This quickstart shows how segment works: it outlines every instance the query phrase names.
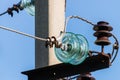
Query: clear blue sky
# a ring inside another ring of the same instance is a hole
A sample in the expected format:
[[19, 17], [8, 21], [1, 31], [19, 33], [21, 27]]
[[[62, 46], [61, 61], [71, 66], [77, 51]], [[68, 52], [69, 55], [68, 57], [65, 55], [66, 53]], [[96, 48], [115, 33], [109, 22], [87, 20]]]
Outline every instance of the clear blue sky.
[[[22, 70], [23, 71], [34, 69], [35, 62], [34, 59], [35, 50], [34, 39], [17, 34], [0, 29], [0, 73], [0, 80], [27, 80], [27, 76], [21, 74]], [[120, 23], [120, 11], [119, 9], [120, 5], [120, 1], [118, 0], [94, 0], [67, 0], [66, 16], [77, 15], [87, 19], [93, 22], [93, 23], [97, 23], [99, 21], [103, 21], [103, 20], [108, 22], [111, 24], [110, 25], [115, 29], [111, 32], [117, 36], [118, 40], [120, 40], [120, 27], [119, 29]], [[13, 18], [6, 14], [0, 17], [0, 26], [4, 26], [18, 30], [34, 35], [35, 21], [34, 17], [30, 15], [24, 11], [21, 11], [18, 15], [15, 11]], [[93, 33], [92, 26], [82, 21], [76, 19], [72, 19], [68, 24], [67, 31], [76, 33], [84, 35], [88, 40], [89, 41], [89, 45], [91, 50], [100, 50], [100, 47], [94, 45], [94, 41], [97, 39], [93, 37]], [[119, 79], [119, 75], [120, 69], [119, 70], [120, 62], [120, 55], [118, 55], [115, 61], [110, 68], [94, 72], [92, 72], [93, 76], [97, 79], [95, 80], [117, 80]], [[1, 0], [0, 3], [0, 12], [6, 11], [5, 10], [9, 7], [11, 7], [14, 3], [18, 3], [20, 1], [18, 0]], [[111, 52], [111, 46], [107, 48], [106, 47], [106, 52]]]

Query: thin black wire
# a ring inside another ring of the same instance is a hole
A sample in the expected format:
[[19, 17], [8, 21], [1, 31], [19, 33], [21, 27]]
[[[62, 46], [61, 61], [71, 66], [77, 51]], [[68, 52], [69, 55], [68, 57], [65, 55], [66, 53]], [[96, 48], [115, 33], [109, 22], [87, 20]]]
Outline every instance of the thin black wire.
[[114, 55], [114, 50], [115, 52], [114, 45], [112, 51], [111, 57], [112, 56]]
[[[112, 64], [116, 58], [118, 54], [119, 47], [119, 43], [116, 37], [112, 34], [113, 38], [116, 40], [116, 44], [118, 47], [116, 50], [116, 52], [112, 60], [111, 61]], [[113, 52], [114, 52], [114, 51], [113, 50]], [[112, 54], [113, 56], [113, 53]]]
[[7, 11], [6, 11], [2, 13], [0, 15], [1, 16], [7, 13]]
[[117, 49], [114, 57], [111, 62], [112, 64], [116, 58], [118, 54], [118, 49]]
[[[20, 6], [21, 2], [21, 1], [17, 3], [16, 5], [20, 10], [24, 9]], [[7, 12], [8, 14], [8, 10], [6, 10], [6, 11], [0, 14], [0, 16], [2, 16], [6, 14]], [[13, 11], [15, 10], [13, 8], [15, 7], [11, 7], [11, 11], [12, 9], [11, 13]], [[8, 7], [8, 9], [9, 9], [9, 8]], [[10, 15], [10, 14], [9, 13], [9, 15]]]

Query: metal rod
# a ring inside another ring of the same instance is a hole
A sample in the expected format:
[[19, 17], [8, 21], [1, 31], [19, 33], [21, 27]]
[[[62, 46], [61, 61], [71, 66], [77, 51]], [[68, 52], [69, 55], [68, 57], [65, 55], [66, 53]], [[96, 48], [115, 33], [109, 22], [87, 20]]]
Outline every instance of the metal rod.
[[102, 45], [101, 48], [101, 52], [104, 53], [104, 45]]

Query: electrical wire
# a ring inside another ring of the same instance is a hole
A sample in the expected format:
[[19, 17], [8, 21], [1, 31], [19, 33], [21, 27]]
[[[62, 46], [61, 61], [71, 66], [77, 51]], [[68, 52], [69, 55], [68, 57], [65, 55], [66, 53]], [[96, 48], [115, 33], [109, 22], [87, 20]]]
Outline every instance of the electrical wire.
[[114, 52], [115, 49], [116, 51], [115, 56], [114, 53], [113, 54], [112, 52], [112, 57], [114, 55], [113, 59], [111, 61], [112, 64], [116, 58], [118, 54], [119, 47], [119, 43], [116, 37], [112, 34], [112, 35], [116, 42], [115, 44], [117, 45], [112, 48], [114, 48], [113, 52]]
[[42, 38], [35, 36], [22, 32], [9, 28], [2, 26], [0, 26], [0, 28], [5, 30], [19, 34], [32, 38], [43, 41], [48, 41], [48, 39]]
[[11, 15], [12, 18], [13, 16], [13, 11], [16, 11], [18, 14], [19, 10], [23, 10], [23, 7], [19, 4], [21, 4], [21, 0], [19, 3], [13, 5], [13, 7], [9, 8], [4, 12], [0, 14], [0, 16], [2, 16], [7, 13], [10, 15]]
[[7, 11], [6, 11], [2, 13], [0, 15], [1, 16], [7, 13]]
[[94, 26], [96, 25], [86, 19], [83, 18], [79, 16], [77, 16], [71, 15], [73, 16], [69, 16], [67, 19], [66, 17], [65, 24], [63, 32], [66, 32], [67, 25], [69, 20], [75, 18], [79, 19], [93, 26]]

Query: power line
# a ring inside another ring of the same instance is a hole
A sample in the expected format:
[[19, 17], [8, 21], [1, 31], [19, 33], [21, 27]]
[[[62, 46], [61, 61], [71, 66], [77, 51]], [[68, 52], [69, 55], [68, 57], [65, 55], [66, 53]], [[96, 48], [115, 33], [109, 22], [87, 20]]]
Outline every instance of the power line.
[[89, 21], [86, 19], [79, 16], [71, 15], [73, 16], [69, 16], [68, 19], [67, 17], [65, 22], [64, 31], [62, 32], [66, 32], [66, 28], [68, 23], [70, 19], [76, 18], [85, 22], [93, 26], [96, 25], [90, 21]]
[[9, 28], [2, 26], [0, 26], [0, 28], [5, 30], [13, 32], [19, 34], [32, 38], [43, 41], [47, 41], [49, 39], [46, 39], [34, 36], [26, 33], [22, 32]]
[[1, 16], [7, 13], [7, 11], [6, 11], [2, 13], [0, 15]]
[[19, 10], [23, 10], [23, 7], [20, 6], [21, 2], [21, 0], [19, 3], [15, 4], [11, 7], [9, 8], [4, 12], [0, 14], [0, 16], [2, 16], [6, 14], [7, 13], [12, 16], [10, 17], [13, 17], [13, 11], [17, 11], [15, 12], [19, 13]]

